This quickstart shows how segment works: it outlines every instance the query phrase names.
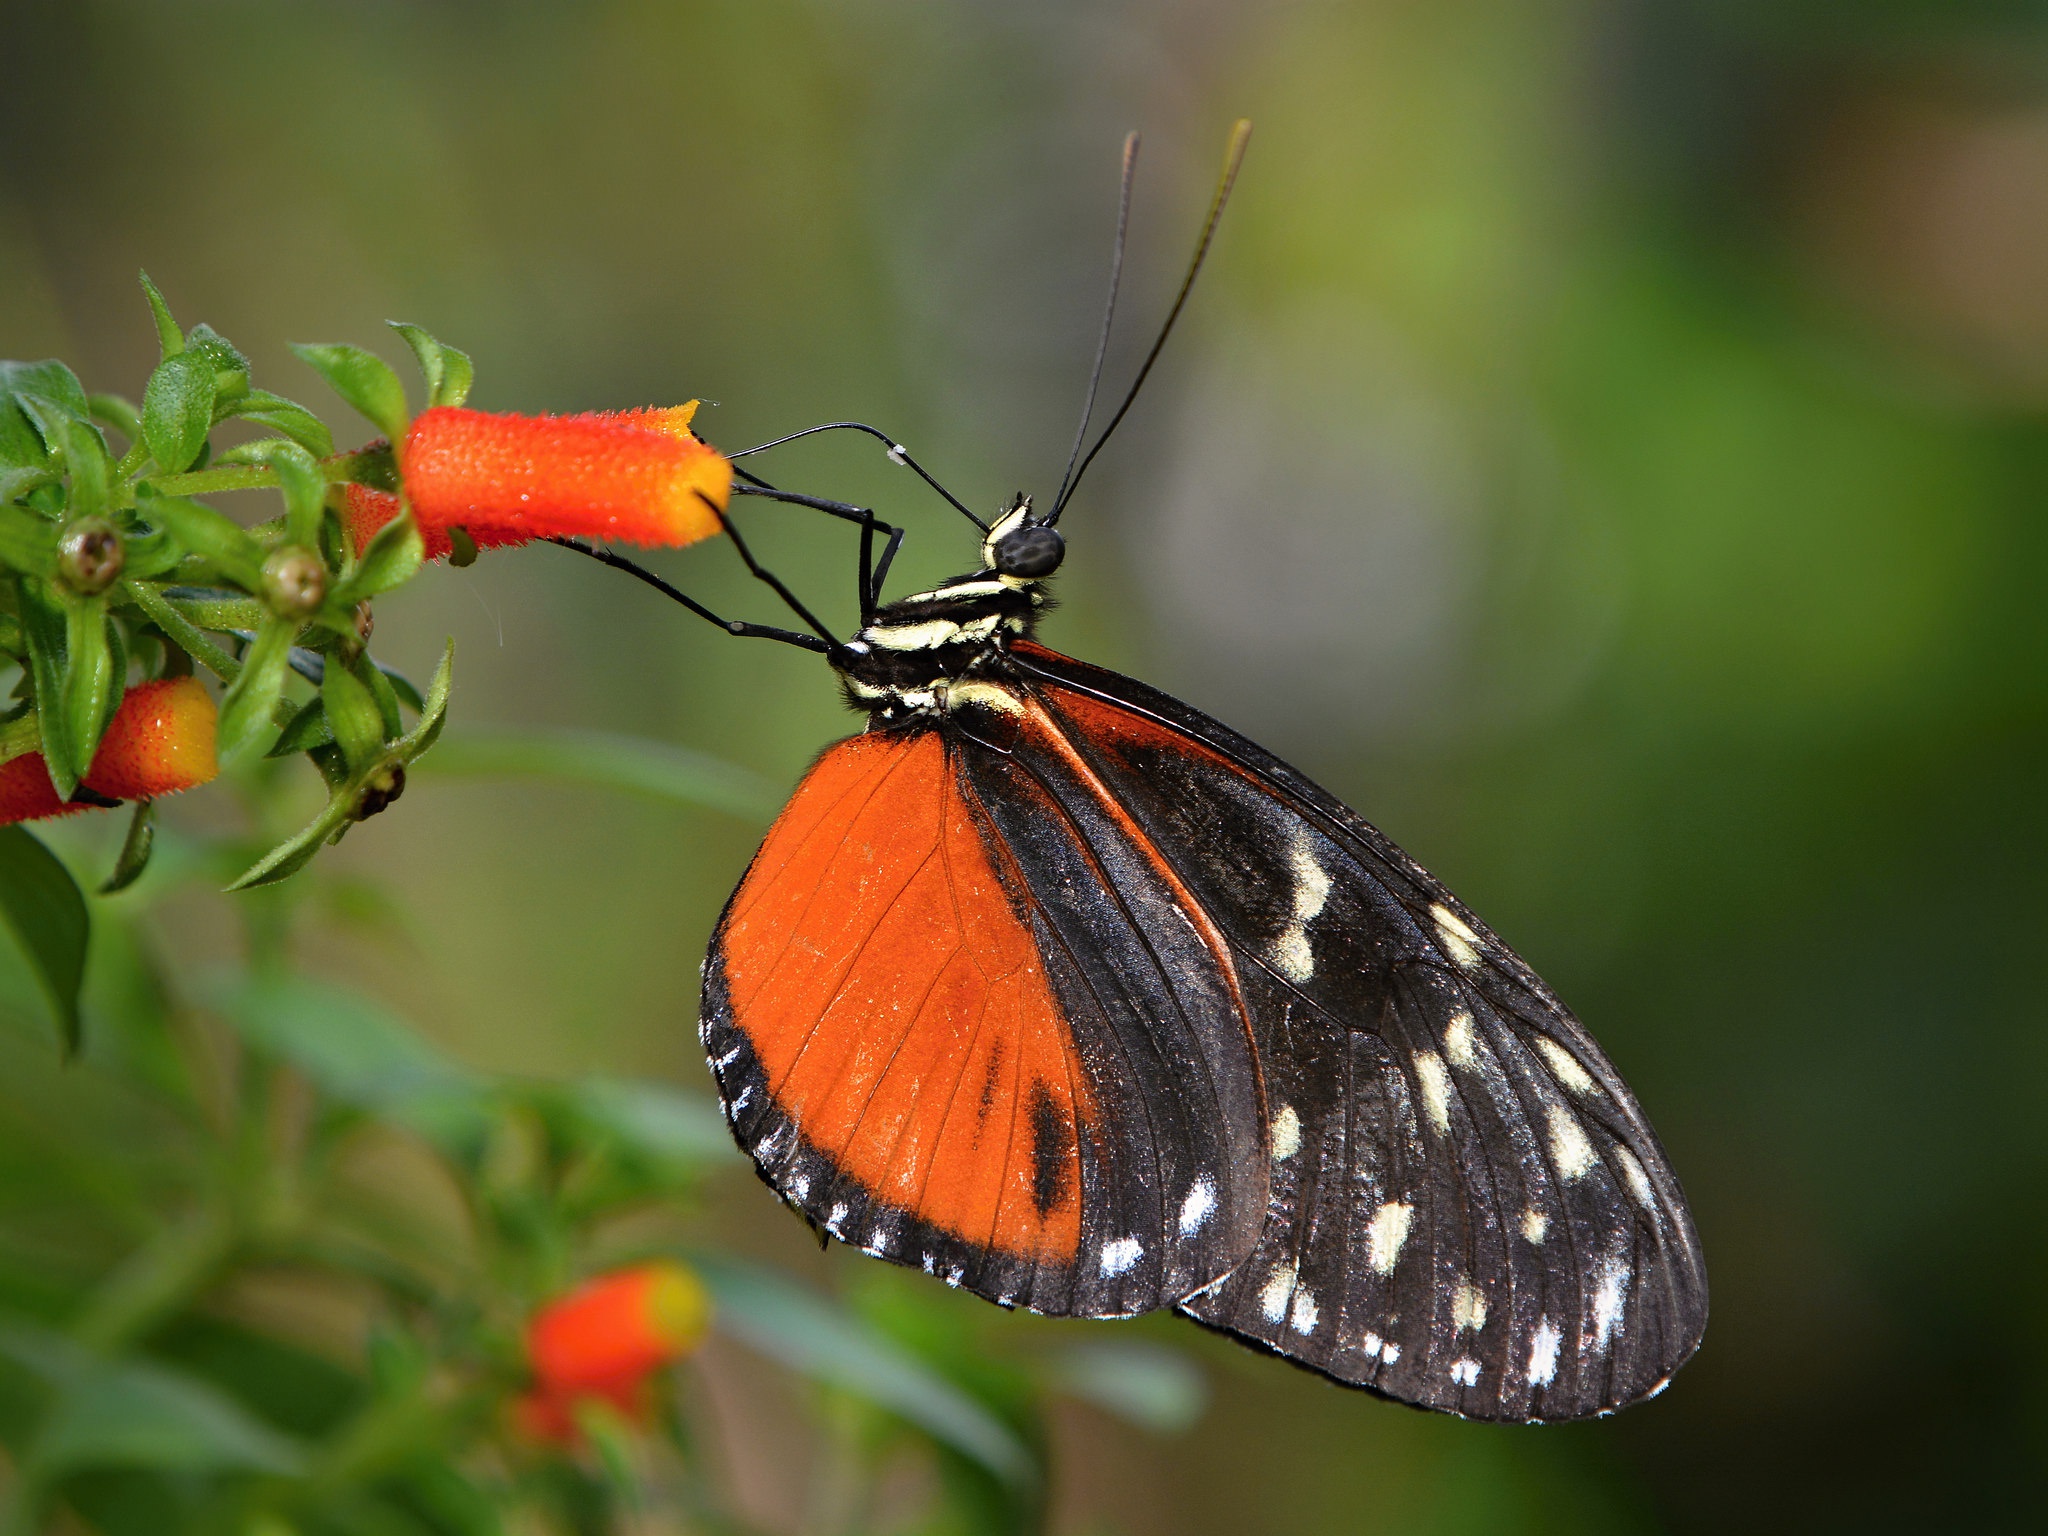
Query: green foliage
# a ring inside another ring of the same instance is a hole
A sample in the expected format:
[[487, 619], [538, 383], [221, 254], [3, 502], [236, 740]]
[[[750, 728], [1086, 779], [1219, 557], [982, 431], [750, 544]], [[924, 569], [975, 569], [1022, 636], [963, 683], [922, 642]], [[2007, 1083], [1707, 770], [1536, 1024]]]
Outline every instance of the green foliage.
[[0, 828], [0, 921], [38, 982], [43, 1000], [68, 1053], [76, 1051], [81, 1031], [80, 1001], [90, 927], [86, 902], [66, 868], [31, 834], [19, 826]]

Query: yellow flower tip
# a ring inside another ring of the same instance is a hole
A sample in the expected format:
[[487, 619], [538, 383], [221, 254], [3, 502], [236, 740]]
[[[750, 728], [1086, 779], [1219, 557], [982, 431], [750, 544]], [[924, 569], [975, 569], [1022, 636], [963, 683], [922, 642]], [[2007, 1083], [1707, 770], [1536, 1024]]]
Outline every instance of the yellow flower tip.
[[129, 689], [108, 727], [84, 781], [89, 789], [116, 799], [150, 799], [210, 782], [218, 772], [215, 737], [217, 710], [212, 697], [194, 676], [145, 682]]

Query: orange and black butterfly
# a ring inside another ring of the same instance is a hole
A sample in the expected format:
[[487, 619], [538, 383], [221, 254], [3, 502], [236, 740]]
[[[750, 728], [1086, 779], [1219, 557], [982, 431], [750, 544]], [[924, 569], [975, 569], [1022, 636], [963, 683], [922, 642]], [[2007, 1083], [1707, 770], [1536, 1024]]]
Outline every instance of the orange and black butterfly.
[[[1033, 635], [1064, 548], [1056, 523], [1093, 450], [1043, 517], [1020, 495], [985, 530], [977, 570], [882, 606], [880, 580], [900, 535], [865, 511], [753, 484], [755, 491], [863, 521], [862, 627], [851, 641], [817, 636], [736, 624], [824, 652], [867, 729], [825, 750], [769, 833], [720, 920], [703, 971], [702, 1039], [736, 1139], [784, 1201], [840, 1240], [1000, 1303], [1053, 1315], [1112, 1319], [1167, 1307], [1344, 1382], [1414, 1405], [1495, 1421], [1558, 1420], [1605, 1413], [1655, 1393], [1696, 1348], [1706, 1320], [1705, 1274], [1682, 1192], [1642, 1111], [1596, 1043], [1529, 967], [1433, 877], [1339, 800], [1229, 728], [1137, 681], [1048, 650]], [[1192, 283], [1244, 145], [1241, 124], [1187, 282]], [[867, 567], [872, 534], [887, 529], [881, 572]]]

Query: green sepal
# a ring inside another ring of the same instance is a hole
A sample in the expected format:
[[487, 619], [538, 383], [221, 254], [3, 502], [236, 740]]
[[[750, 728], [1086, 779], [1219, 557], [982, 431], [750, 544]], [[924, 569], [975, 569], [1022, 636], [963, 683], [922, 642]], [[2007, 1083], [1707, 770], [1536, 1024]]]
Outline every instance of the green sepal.
[[293, 353], [321, 374], [340, 397], [365, 417], [392, 443], [402, 443], [410, 420], [403, 388], [395, 372], [381, 359], [366, 350], [346, 344], [292, 344]]
[[[41, 577], [53, 575], [56, 565], [59, 540], [55, 526], [40, 516], [6, 502], [0, 502], [0, 563], [20, 572]], [[15, 471], [20, 474], [35, 473], [30, 471]]]
[[207, 357], [215, 371], [215, 393], [218, 398], [232, 400], [241, 398], [249, 392], [249, 360], [235, 346], [210, 326], [202, 322], [192, 327], [186, 336], [186, 350]]
[[[300, 871], [317, 853], [319, 848], [342, 833], [354, 820], [359, 801], [371, 777], [392, 764], [409, 765], [432, 747], [442, 731], [452, 676], [453, 643], [451, 639], [429, 687], [421, 717], [411, 732], [392, 742], [361, 771], [353, 772], [333, 788], [328, 804], [316, 818], [299, 833], [269, 851], [227, 889], [233, 891], [274, 883]], [[334, 748], [315, 749], [311, 754], [317, 762], [329, 754], [339, 755]]]
[[327, 425], [309, 410], [293, 401], [267, 391], [253, 389], [240, 398], [215, 404], [218, 419], [234, 417], [254, 422], [282, 434], [318, 458], [327, 458], [335, 452], [332, 434]]
[[322, 698], [316, 696], [301, 706], [282, 730], [278, 739], [266, 753], [266, 757], [279, 758], [332, 745], [333, 735], [327, 724]]
[[241, 673], [223, 694], [217, 729], [217, 751], [223, 760], [238, 760], [261, 755], [276, 729], [273, 717], [289, 672], [290, 651], [299, 626], [291, 620], [271, 618], [262, 626], [243, 658]]
[[263, 550], [248, 533], [225, 516], [197, 502], [156, 492], [146, 484], [138, 487], [138, 513], [155, 526], [163, 529], [187, 552], [202, 559], [249, 592], [261, 592]]
[[24, 828], [13, 826], [0, 828], [0, 919], [16, 942], [48, 1001], [66, 1057], [75, 1055], [81, 1043], [82, 1025], [79, 1000], [90, 933], [90, 917], [85, 899], [66, 867]]
[[163, 296], [145, 271], [140, 271], [139, 279], [151, 309], [160, 344], [160, 358], [168, 358], [186, 350], [183, 334], [177, 325]]
[[155, 830], [155, 801], [145, 800], [137, 803], [114, 868], [99, 889], [99, 895], [111, 895], [126, 889], [136, 881], [146, 869], [153, 851]]
[[211, 358], [199, 351], [182, 351], [165, 357], [153, 371], [144, 392], [142, 430], [152, 458], [163, 473], [181, 473], [192, 465], [205, 445], [214, 419], [216, 372]]
[[421, 327], [403, 322], [389, 322], [413, 350], [427, 385], [430, 406], [461, 406], [466, 400], [474, 381], [474, 365], [469, 355], [440, 341]]
[[328, 727], [347, 760], [352, 774], [361, 772], [381, 756], [385, 738], [383, 717], [371, 690], [337, 656], [327, 656], [321, 692]]
[[336, 588], [332, 600], [345, 608], [398, 586], [416, 574], [425, 559], [424, 541], [409, 503], [398, 516], [381, 528], [364, 550], [351, 574]]

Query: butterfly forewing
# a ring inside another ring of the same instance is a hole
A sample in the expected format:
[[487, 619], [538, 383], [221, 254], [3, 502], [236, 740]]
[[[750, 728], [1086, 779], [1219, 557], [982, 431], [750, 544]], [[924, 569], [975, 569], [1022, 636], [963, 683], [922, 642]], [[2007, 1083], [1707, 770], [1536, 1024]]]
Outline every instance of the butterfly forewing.
[[1010, 774], [1006, 757], [960, 734], [916, 727], [868, 733], [829, 749], [778, 821], [723, 916], [706, 967], [704, 1038], [736, 1136], [783, 1198], [842, 1238], [1000, 1301], [1054, 1314], [1127, 1315], [1167, 1304], [1231, 1271], [1256, 1241], [1267, 1199], [1263, 1132], [1249, 1021], [1221, 938], [1174, 918], [1177, 887], [1082, 792]]
[[1490, 1419], [1572, 1418], [1609, 1410], [1653, 1392], [1696, 1347], [1707, 1311], [1703, 1270], [1681, 1195], [1646, 1120], [1598, 1047], [1533, 973], [1415, 863], [1332, 797], [1225, 727], [1140, 684], [1024, 643], [1012, 650], [1032, 712], [1010, 755], [1025, 770], [1049, 774], [1079, 755], [1227, 942], [1263, 1069], [1271, 1191], [1267, 1220], [1244, 1264], [1181, 1305], [1192, 1316], [1343, 1380], [1419, 1405]]

